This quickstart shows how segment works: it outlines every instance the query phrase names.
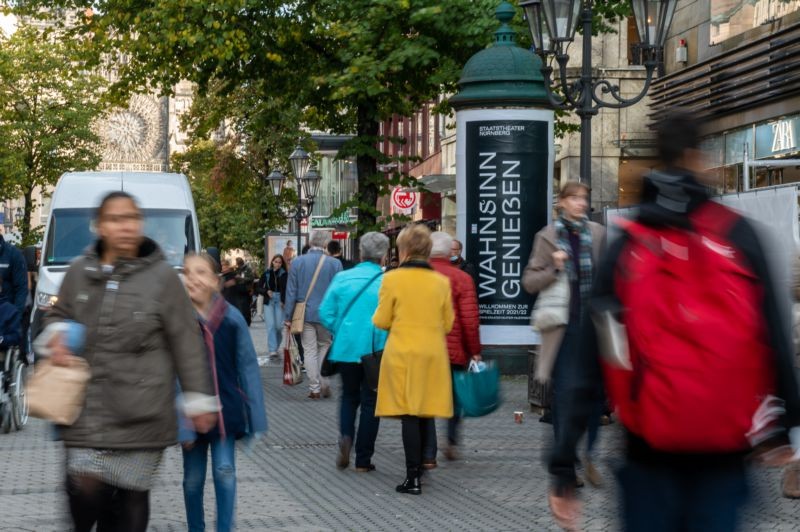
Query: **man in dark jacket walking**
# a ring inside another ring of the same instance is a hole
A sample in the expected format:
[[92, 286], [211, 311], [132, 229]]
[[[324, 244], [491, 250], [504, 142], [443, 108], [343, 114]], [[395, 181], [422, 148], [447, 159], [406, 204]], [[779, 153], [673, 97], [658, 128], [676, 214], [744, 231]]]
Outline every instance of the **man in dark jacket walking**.
[[0, 293], [0, 301], [13, 304], [22, 315], [24, 313], [28, 290], [27, 267], [24, 259], [21, 253], [16, 247], [9, 243], [0, 235], [0, 277], [2, 281], [2, 293]]
[[[736, 215], [731, 226], [717, 236], [719, 243], [708, 238], [690, 240], [706, 227], [701, 222], [703, 212], [729, 213], [724, 207], [711, 205], [708, 188], [698, 180], [696, 172], [702, 168], [698, 128], [689, 115], [675, 109], [657, 127], [658, 147], [665, 169], [646, 176], [641, 207], [633, 229], [662, 235], [661, 239], [633, 237], [627, 232], [610, 246], [608, 254], [599, 267], [589, 307], [598, 310], [604, 302], [616, 300], [636, 308], [625, 307], [621, 317], [627, 328], [630, 357], [624, 370], [615, 370], [608, 357], [605, 364], [608, 389], [629, 392], [617, 395], [622, 422], [626, 429], [626, 462], [620, 473], [624, 529], [634, 532], [645, 531], [702, 530], [706, 532], [732, 532], [737, 528], [738, 512], [747, 500], [748, 486], [745, 459], [751, 451], [746, 441], [754, 442], [750, 434], [739, 433], [738, 419], [707, 413], [699, 400], [695, 406], [699, 413], [683, 410], [678, 415], [714, 421], [702, 424], [663, 421], [654, 426], [653, 416], [623, 415], [623, 404], [629, 414], [647, 406], [659, 416], [669, 408], [663, 399], [673, 388], [660, 386], [662, 379], [652, 371], [670, 372], [685, 380], [677, 395], [699, 394], [711, 401], [749, 405], [760, 398], [741, 389], [719, 392], [713, 383], [696, 379], [696, 372], [716, 364], [719, 352], [709, 353], [721, 323], [735, 320], [735, 313], [757, 309], [751, 319], [741, 319], [741, 345], [762, 347], [755, 370], [741, 373], [759, 385], [763, 378], [786, 409], [779, 423], [786, 429], [782, 436], [796, 435], [800, 426], [800, 396], [794, 370], [788, 316], [773, 285], [764, 249], [750, 221]], [[601, 346], [590, 319], [583, 315], [582, 346], [564, 392], [572, 398], [567, 404], [562, 437], [557, 440], [548, 464], [554, 481], [550, 497], [550, 507], [557, 522], [566, 529], [576, 529], [580, 507], [575, 495], [576, 446], [597, 401], [597, 382], [603, 378], [597, 354]], [[743, 286], [758, 294], [756, 301], [739, 300], [741, 309], [714, 307], [708, 302], [704, 312], [693, 311], [692, 293], [672, 290], [652, 291], [637, 301], [630, 295], [649, 288], [639, 278], [666, 267], [675, 276], [690, 265], [697, 274], [713, 260], [727, 260], [731, 271], [743, 263], [748, 270], [744, 282], [721, 270], [715, 272], [726, 291]], [[677, 334], [665, 329], [657, 342], [674, 342], [680, 348], [671, 352], [672, 358], [696, 368], [694, 374], [675, 364], [661, 365], [650, 352], [644, 360], [642, 330], [653, 321], [653, 311], [682, 320], [688, 325]], [[753, 457], [768, 465], [781, 465], [791, 460], [792, 449], [772, 439], [769, 446], [780, 451]], [[733, 347], [725, 351], [726, 368], [749, 360], [753, 350]], [[740, 444], [712, 447], [702, 443], [728, 433], [732, 428]], [[632, 245], [650, 246], [641, 254], [631, 254]], [[640, 378], [623, 381], [618, 378], [626, 371]], [[694, 247], [681, 247], [682, 237]], [[672, 450], [683, 444], [688, 450]], [[691, 446], [682, 443], [692, 437]], [[759, 371], [763, 365], [772, 371]], [[675, 429], [681, 425], [694, 429]]]

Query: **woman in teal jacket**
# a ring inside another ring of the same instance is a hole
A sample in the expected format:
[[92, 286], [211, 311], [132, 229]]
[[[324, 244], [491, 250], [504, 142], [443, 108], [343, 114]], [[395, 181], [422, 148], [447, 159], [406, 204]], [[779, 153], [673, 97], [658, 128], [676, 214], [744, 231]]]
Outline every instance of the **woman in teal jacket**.
[[[368, 472], [376, 469], [371, 461], [380, 421], [374, 416], [377, 393], [367, 385], [360, 360], [362, 356], [384, 348], [387, 333], [372, 326], [372, 317], [377, 307], [382, 274], [382, 266], [389, 247], [389, 238], [380, 233], [370, 232], [361, 237], [359, 246], [362, 262], [353, 268], [336, 274], [322, 301], [319, 311], [321, 322], [334, 336], [333, 344], [328, 354], [329, 360], [336, 363], [343, 385], [340, 409], [340, 440], [336, 466], [343, 470], [349, 465], [351, 449], [355, 438], [356, 461], [355, 466], [357, 472]], [[360, 406], [361, 410], [357, 438], [355, 431], [356, 414]]]

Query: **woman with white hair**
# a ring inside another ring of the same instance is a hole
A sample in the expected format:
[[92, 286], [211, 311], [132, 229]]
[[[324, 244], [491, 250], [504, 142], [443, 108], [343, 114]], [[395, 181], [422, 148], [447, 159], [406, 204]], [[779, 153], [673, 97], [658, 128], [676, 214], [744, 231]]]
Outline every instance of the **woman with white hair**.
[[[337, 369], [342, 379], [342, 392], [340, 408], [340, 433], [339, 448], [336, 463], [341, 470], [349, 465], [351, 448], [355, 440], [356, 472], [370, 472], [376, 468], [371, 462], [380, 421], [374, 416], [377, 394], [367, 383], [361, 361], [361, 357], [383, 349], [387, 333], [372, 326], [371, 318], [378, 306], [378, 295], [382, 279], [382, 266], [389, 247], [389, 238], [380, 233], [370, 232], [362, 236], [359, 244], [361, 263], [351, 269], [337, 273], [322, 301], [319, 312], [322, 323], [335, 337], [328, 355], [329, 360], [337, 364]], [[355, 430], [357, 412], [360, 406], [360, 415], [357, 437]]]

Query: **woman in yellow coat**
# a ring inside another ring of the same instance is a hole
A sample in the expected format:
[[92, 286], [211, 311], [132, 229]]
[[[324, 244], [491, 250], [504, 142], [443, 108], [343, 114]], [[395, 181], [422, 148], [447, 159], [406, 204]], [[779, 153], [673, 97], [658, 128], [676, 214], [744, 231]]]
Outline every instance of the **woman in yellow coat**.
[[396, 487], [399, 493], [421, 494], [419, 478], [422, 471], [422, 452], [429, 418], [439, 417], [450, 418], [453, 412], [451, 375], [446, 336], [453, 326], [454, 317], [449, 279], [433, 270], [427, 262], [432, 244], [429, 229], [423, 225], [412, 225], [401, 231], [397, 239], [401, 266], [385, 275], [379, 293], [379, 303], [372, 320], [375, 326], [390, 332], [384, 349], [379, 380], [376, 416], [401, 418], [407, 473], [405, 481]]

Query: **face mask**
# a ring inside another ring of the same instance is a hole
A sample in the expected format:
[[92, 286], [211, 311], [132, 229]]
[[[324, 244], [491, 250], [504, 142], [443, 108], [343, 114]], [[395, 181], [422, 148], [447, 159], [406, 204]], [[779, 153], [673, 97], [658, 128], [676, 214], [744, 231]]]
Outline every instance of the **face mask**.
[[455, 263], [457, 263], [460, 257], [457, 255], [455, 256], [451, 256], [450, 258], [450, 262]]

